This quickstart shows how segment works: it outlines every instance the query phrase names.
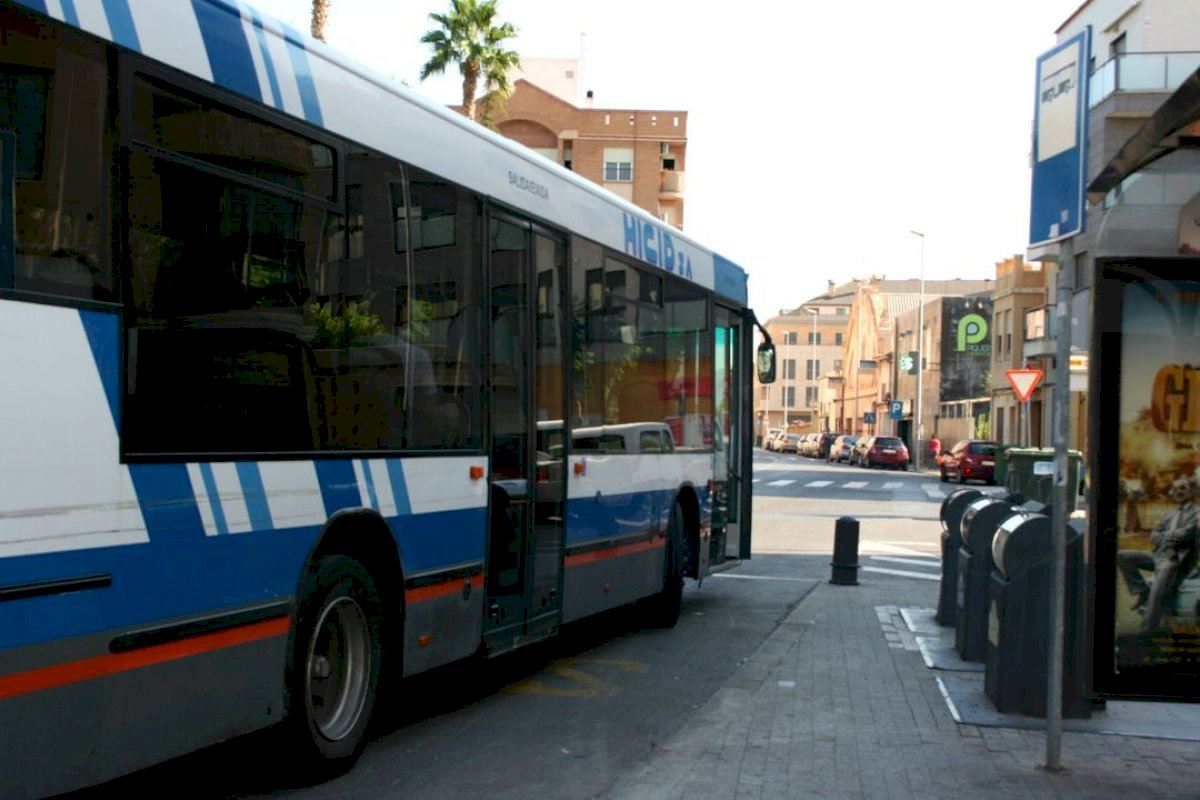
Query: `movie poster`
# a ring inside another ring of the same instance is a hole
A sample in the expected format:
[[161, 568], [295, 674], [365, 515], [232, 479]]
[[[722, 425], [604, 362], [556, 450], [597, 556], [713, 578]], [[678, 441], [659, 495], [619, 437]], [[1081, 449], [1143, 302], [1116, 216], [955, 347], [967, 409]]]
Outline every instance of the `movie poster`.
[[[1142, 676], [1135, 694], [1155, 694], [1159, 689], [1146, 677], [1179, 678], [1183, 674], [1196, 674], [1200, 662], [1200, 494], [1200, 280], [1166, 280], [1133, 266], [1125, 267], [1119, 316], [1120, 341], [1120, 394], [1116, 473], [1116, 513], [1107, 529], [1115, 529], [1115, 584], [1115, 669], [1118, 676], [1123, 672]], [[1113, 438], [1101, 428], [1099, 446], [1107, 450]]]

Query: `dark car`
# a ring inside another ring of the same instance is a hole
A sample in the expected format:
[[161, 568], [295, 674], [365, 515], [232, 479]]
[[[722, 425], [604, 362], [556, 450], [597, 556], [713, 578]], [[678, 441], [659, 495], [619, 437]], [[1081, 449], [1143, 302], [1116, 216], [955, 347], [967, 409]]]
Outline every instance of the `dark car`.
[[876, 466], [907, 470], [909, 462], [909, 452], [903, 440], [897, 437], [889, 436], [875, 436], [869, 438], [861, 448], [859, 463], [868, 469]]
[[956, 444], [941, 460], [940, 469], [940, 478], [944, 483], [952, 478], [963, 484], [968, 480], [982, 480], [991, 485], [995, 482], [994, 471], [997, 442], [982, 440], [964, 440]]
[[848, 461], [859, 436], [852, 434], [847, 434], [843, 435], [838, 435], [833, 441], [830, 446], [827, 457], [828, 461], [835, 462]]
[[832, 444], [836, 439], [842, 435], [841, 432], [822, 432], [819, 436], [815, 452], [812, 455], [817, 458], [828, 458]]

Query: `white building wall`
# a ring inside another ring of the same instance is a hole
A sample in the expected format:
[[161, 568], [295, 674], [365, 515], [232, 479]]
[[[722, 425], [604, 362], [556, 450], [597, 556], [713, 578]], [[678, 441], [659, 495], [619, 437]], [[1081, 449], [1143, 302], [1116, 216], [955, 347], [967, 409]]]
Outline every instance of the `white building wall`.
[[1109, 58], [1109, 47], [1113, 40], [1125, 32], [1127, 52], [1163, 52], [1200, 50], [1200, 39], [1196, 36], [1200, 28], [1200, 4], [1195, 0], [1093, 0], [1058, 33], [1058, 42], [1065, 41], [1091, 25], [1093, 29], [1092, 50], [1097, 66]]

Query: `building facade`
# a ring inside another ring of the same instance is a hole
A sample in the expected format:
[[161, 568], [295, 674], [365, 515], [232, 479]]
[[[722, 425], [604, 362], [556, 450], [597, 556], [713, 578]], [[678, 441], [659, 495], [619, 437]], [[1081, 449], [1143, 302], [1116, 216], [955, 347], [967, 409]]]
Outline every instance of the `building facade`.
[[[1092, 182], [1122, 147], [1182, 82], [1200, 68], [1200, 14], [1194, 0], [1086, 0], [1057, 28], [1057, 41], [1063, 43], [1089, 27], [1092, 32], [1091, 57], [1088, 64], [1087, 129], [1087, 154], [1084, 184]], [[1073, 266], [1071, 408], [1070, 448], [1087, 450], [1087, 366], [1091, 337], [1089, 312], [1092, 274], [1096, 237], [1104, 208], [1094, 203], [1085, 207], [1083, 232], [1065, 239], [1028, 247], [1027, 260], [1043, 262], [1048, 303], [1055, 304], [1061, 265], [1066, 261]], [[1046, 370], [1041, 397], [1042, 413], [1034, 418], [1041, 424], [1032, 441], [1052, 443], [1055, 347], [1055, 332], [1043, 309], [1027, 310], [1027, 335], [1023, 357], [1029, 362]]]
[[782, 311], [764, 324], [777, 349], [777, 381], [770, 385], [755, 384], [755, 419], [760, 430], [780, 428], [796, 433], [830, 429], [822, 425], [822, 390], [828, 393], [828, 380], [823, 384], [823, 377], [840, 374], [853, 292], [850, 284], [839, 287], [830, 282], [826, 293], [812, 298], [797, 308]]
[[1042, 445], [1042, 421], [1045, 411], [1041, 387], [1035, 390], [1027, 407], [1019, 402], [1006, 376], [1007, 371], [1026, 367], [1026, 342], [1032, 350], [1045, 353], [1048, 315], [1045, 274], [1041, 264], [1026, 262], [1021, 255], [997, 263], [995, 287], [993, 294], [992, 405], [991, 438], [1005, 444], [1038, 447]]
[[678, 110], [656, 110], [593, 108], [591, 91], [581, 107], [568, 98], [578, 97], [578, 61], [570, 59], [526, 59], [524, 70], [515, 77], [513, 93], [502, 103], [496, 103], [490, 113], [490, 121], [500, 133], [617, 194], [680, 230], [684, 224], [684, 183], [687, 143], [687, 111]]

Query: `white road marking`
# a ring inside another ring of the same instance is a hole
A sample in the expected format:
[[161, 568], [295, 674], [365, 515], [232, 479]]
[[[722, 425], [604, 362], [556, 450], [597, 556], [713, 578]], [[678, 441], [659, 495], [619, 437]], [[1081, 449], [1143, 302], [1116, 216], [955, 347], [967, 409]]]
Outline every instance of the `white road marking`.
[[872, 560], [892, 563], [896, 563], [935, 568], [940, 567], [940, 561], [936, 559], [931, 558], [927, 560], [922, 559], [908, 558], [889, 556], [877, 556], [873, 555], [869, 556]]
[[762, 479], [760, 478], [754, 478], [756, 479], [752, 479], [752, 483], [758, 483], [762, 481]]
[[822, 480], [817, 480], [805, 484], [806, 487], [821, 488], [831, 485], [834, 481]]
[[904, 487], [904, 483], [900, 482], [887, 482], [883, 484], [883, 489], [888, 490], [892, 490], [899, 489]]
[[804, 582], [808, 579], [785, 577], [757, 575], [733, 573], [729, 572], [722, 572], [708, 575], [707, 578], [727, 578], [757, 580], [766, 580], [790, 582]]
[[867, 486], [867, 481], [851, 481], [843, 484], [842, 488], [853, 489], [859, 489], [863, 488]]
[[864, 540], [860, 542], [861, 549], [875, 549], [903, 556], [914, 556], [916, 557], [929, 556], [929, 553], [904, 547], [898, 546], [893, 543]]
[[877, 567], [864, 566], [860, 568], [864, 571], [926, 580], [935, 581], [940, 581], [940, 576], [926, 573], [922, 573]]
[[775, 486], [779, 487], [784, 486], [791, 484], [796, 481], [792, 479], [781, 479], [773, 481], [767, 483], [768, 486]]

